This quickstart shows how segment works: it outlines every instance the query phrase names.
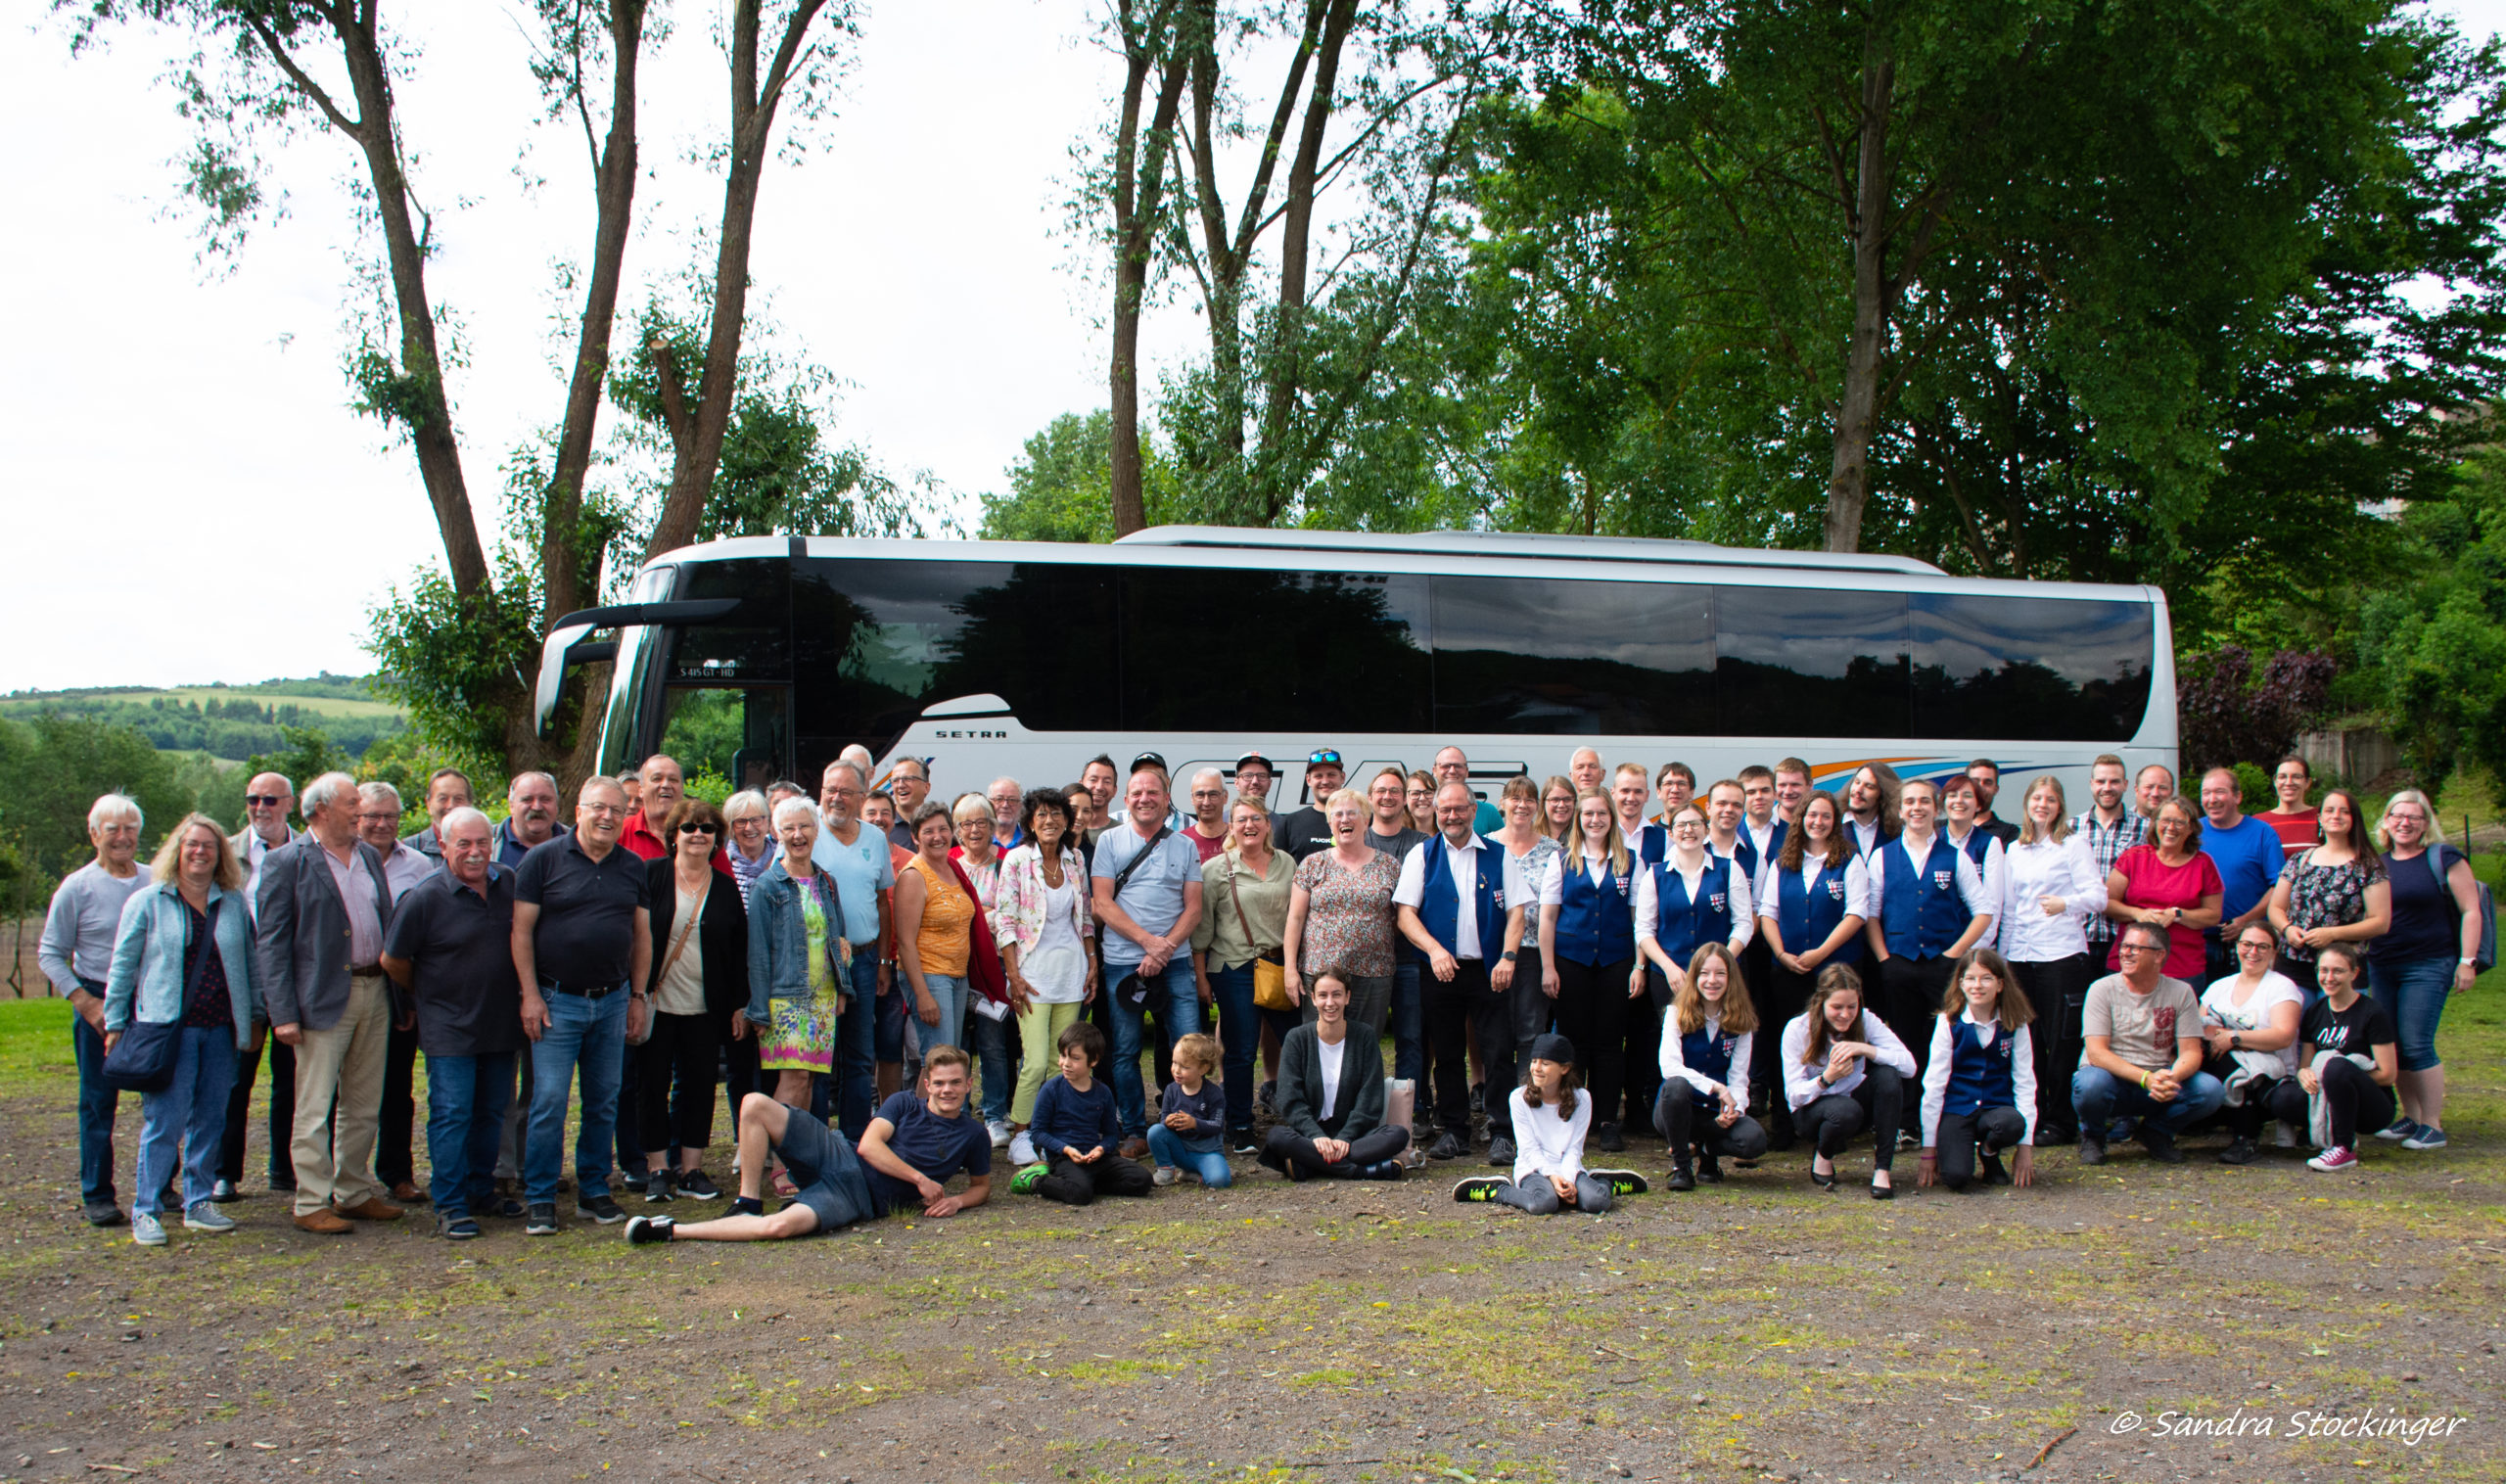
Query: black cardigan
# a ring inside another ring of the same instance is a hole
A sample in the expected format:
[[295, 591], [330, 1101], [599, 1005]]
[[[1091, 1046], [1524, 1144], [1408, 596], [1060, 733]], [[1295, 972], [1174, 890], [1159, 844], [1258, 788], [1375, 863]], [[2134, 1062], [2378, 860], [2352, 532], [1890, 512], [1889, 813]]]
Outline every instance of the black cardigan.
[[[746, 912], [734, 878], [717, 868], [703, 904], [694, 947], [701, 954], [706, 1004], [710, 1014], [726, 1031], [730, 1013], [746, 1006], [749, 997]], [[652, 940], [652, 982], [647, 993], [657, 989], [675, 930], [676, 889], [673, 859], [664, 857], [647, 862], [649, 910]]]

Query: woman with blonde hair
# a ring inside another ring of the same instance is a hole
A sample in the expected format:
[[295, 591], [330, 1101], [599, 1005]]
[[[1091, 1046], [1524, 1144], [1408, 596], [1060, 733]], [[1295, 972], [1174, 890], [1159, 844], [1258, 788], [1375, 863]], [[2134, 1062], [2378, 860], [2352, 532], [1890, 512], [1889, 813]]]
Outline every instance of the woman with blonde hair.
[[2087, 835], [2072, 830], [2063, 784], [2047, 773], [2029, 782], [2020, 809], [2019, 834], [2003, 854], [2003, 893], [1996, 922], [1998, 951], [2040, 1017], [2030, 1035], [2037, 1103], [2033, 1116], [2050, 1143], [2069, 1141], [2071, 1114], [2068, 1084], [2081, 1052], [2080, 1025], [2086, 992], [2097, 973], [2087, 934], [2108, 906], [2107, 877], [2097, 866]]
[[[1645, 993], [1644, 977], [1633, 972], [1636, 961], [1634, 899], [1636, 863], [1627, 848], [1610, 795], [1590, 789], [1577, 797], [1574, 822], [1540, 886], [1539, 936], [1544, 948], [1543, 980], [1560, 1033], [1585, 1051], [1591, 1074], [1588, 1086], [1600, 1117], [1616, 1114], [1623, 1093], [1626, 1032], [1632, 999]], [[1614, 1153], [1625, 1147], [1618, 1123], [1604, 1120], [1595, 1127], [1595, 1142]]]
[[1305, 1006], [1306, 984], [1334, 963], [1345, 969], [1350, 996], [1346, 1018], [1351, 1027], [1368, 1026], [1372, 1036], [1382, 1034], [1389, 1010], [1395, 970], [1393, 894], [1399, 884], [1400, 860], [1367, 843], [1365, 833], [1370, 811], [1364, 795], [1345, 787], [1329, 796], [1323, 807], [1333, 843], [1306, 858], [1294, 870], [1283, 943], [1289, 1000]]
[[1720, 1157], [1745, 1161], [1761, 1158], [1769, 1146], [1767, 1132], [1748, 1114], [1752, 1053], [1759, 1023], [1736, 955], [1726, 943], [1709, 941], [1694, 949], [1663, 1024], [1658, 1054], [1662, 1083], [1654, 1109], [1654, 1123], [1669, 1146], [1672, 1163], [1669, 1189], [1693, 1190], [1699, 1180], [1717, 1184], [1724, 1179]]
[[2440, 1149], [2448, 1144], [2441, 1123], [2445, 1091], [2443, 1069], [2435, 1049], [2437, 1027], [2449, 993], [2466, 993], [2475, 985], [2483, 917], [2477, 881], [2464, 855], [2446, 844], [2432, 803], [2422, 790], [2404, 789], [2391, 797], [2378, 830], [2386, 882], [2390, 929], [2367, 946], [2370, 992], [2390, 1011], [2397, 1035], [2400, 1118], [2378, 1134], [2414, 1150]]
[[211, 1199], [239, 1051], [249, 1048], [263, 1011], [252, 972], [251, 932], [242, 868], [224, 832], [207, 815], [195, 812], [174, 825], [152, 862], [152, 882], [131, 896], [120, 922], [106, 989], [104, 1041], [109, 1078], [124, 1071], [113, 1054], [129, 1036], [155, 1044], [153, 1085], [142, 1090], [143, 1115], [132, 1223], [135, 1243], [165, 1246], [162, 1205], [181, 1148], [186, 1229], [221, 1233], [236, 1228]]

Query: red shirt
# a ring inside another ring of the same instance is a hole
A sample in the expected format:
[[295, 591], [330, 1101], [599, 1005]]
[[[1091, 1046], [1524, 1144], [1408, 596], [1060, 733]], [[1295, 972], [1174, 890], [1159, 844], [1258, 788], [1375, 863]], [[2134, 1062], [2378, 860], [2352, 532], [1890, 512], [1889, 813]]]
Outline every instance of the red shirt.
[[2291, 856], [2321, 843], [2318, 814], [2310, 810], [2285, 813], [2274, 811], [2257, 812], [2254, 816], [2264, 821], [2277, 833], [2286, 852]]
[[[2116, 859], [2112, 869], [2124, 877], [2125, 889], [2118, 900], [2131, 906], [2146, 908], [2198, 908], [2205, 897], [2224, 894], [2224, 883], [2213, 859], [2205, 853], [2198, 851], [2180, 867], [2164, 864], [2156, 846], [2144, 845], [2125, 850]], [[2168, 928], [2170, 946], [2163, 972], [2167, 976], [2197, 985], [2204, 976], [2206, 957], [2202, 929], [2178, 924]], [[2108, 968], [2119, 971], [2119, 930], [2113, 947], [2109, 948]]]
[[1224, 852], [1227, 846], [1228, 835], [1224, 828], [1217, 838], [1204, 838], [1200, 833], [1200, 828], [1196, 819], [1185, 826], [1183, 832], [1195, 846], [1200, 861], [1205, 863], [1215, 856]]

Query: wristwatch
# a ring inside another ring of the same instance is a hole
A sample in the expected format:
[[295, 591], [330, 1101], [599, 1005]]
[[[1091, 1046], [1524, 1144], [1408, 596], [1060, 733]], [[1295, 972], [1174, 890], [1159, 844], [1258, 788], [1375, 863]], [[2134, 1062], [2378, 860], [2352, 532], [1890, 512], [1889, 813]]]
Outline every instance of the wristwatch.
[[2231, 1049], [2242, 1050], [2242, 1041], [2241, 1032], [2232, 1032], [2231, 1039]]
[[1517, 960], [1517, 951], [1507, 951], [1501, 954], [1502, 961], [1510, 963]]

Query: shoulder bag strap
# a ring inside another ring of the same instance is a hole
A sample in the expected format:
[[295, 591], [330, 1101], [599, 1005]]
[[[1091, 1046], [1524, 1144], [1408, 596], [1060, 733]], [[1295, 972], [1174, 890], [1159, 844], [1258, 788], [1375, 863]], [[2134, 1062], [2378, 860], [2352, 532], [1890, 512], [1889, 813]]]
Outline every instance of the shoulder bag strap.
[[1126, 864], [1115, 876], [1109, 898], [1117, 899], [1129, 879], [1171, 833], [1171, 828], [1162, 824], [1157, 831]]
[[[690, 937], [694, 932], [711, 893], [711, 881], [707, 891], [699, 894], [695, 908], [686, 914], [686, 919], [675, 934], [669, 952], [660, 968], [652, 977], [649, 988], [656, 993], [677, 960]], [[675, 896], [674, 875], [672, 884]]]
[[1230, 859], [1228, 870], [1228, 883], [1231, 902], [1248, 948], [1257, 948], [1246, 916], [1240, 903], [1240, 894], [1237, 887], [1237, 870], [1241, 860], [1239, 856]]

